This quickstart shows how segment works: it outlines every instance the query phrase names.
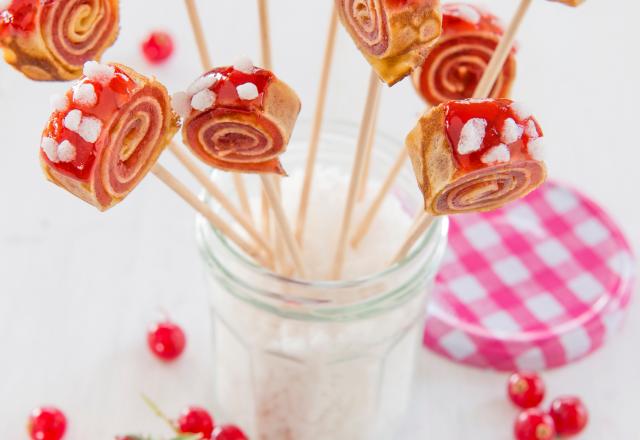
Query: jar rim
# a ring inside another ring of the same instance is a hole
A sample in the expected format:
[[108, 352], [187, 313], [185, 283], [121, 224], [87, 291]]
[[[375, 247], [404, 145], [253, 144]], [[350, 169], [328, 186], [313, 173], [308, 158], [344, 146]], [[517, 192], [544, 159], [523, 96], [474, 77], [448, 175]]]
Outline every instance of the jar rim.
[[[215, 228], [203, 217], [199, 213], [196, 217], [196, 241], [202, 257], [208, 265], [212, 263], [221, 266], [219, 259], [207, 242], [207, 234], [213, 233], [216, 238], [217, 244], [224, 246], [224, 251], [245, 269], [250, 271], [255, 275], [267, 280], [305, 289], [319, 289], [335, 291], [348, 290], [364, 287], [393, 276], [412, 264], [420, 257], [429, 245], [433, 245], [433, 249], [427, 260], [432, 260], [435, 256], [438, 265], [446, 246], [449, 224], [447, 216], [437, 217], [423, 236], [404, 259], [382, 270], [353, 279], [341, 280], [307, 280], [278, 274], [256, 263], [229, 241], [220, 231]], [[352, 130], [358, 128], [357, 124], [344, 120], [327, 120], [322, 134], [344, 134], [345, 130]], [[224, 271], [231, 281], [255, 290], [255, 286], [249, 286], [241, 279], [229, 271]], [[396, 138], [383, 132], [379, 131], [376, 136], [388, 143], [393, 144], [398, 143]], [[201, 200], [208, 204], [212, 201], [210, 196], [203, 190], [200, 195]], [[309, 121], [301, 121], [299, 125], [310, 125]], [[273, 296], [273, 292], [261, 292], [267, 295]], [[222, 172], [213, 170], [212, 176]]]

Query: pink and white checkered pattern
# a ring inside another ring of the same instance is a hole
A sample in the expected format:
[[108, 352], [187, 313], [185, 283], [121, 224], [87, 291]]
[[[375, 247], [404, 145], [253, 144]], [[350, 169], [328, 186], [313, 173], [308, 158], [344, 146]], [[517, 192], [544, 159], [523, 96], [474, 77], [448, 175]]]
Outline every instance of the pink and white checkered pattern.
[[451, 225], [447, 255], [437, 279], [436, 291], [428, 309], [424, 343], [428, 348], [455, 361], [479, 367], [503, 370], [538, 370], [556, 367], [578, 360], [598, 349], [619, 328], [633, 288], [635, 276], [635, 264], [629, 245], [619, 229], [600, 207], [576, 191], [556, 183], [548, 183], [526, 198], [494, 212], [451, 217]]

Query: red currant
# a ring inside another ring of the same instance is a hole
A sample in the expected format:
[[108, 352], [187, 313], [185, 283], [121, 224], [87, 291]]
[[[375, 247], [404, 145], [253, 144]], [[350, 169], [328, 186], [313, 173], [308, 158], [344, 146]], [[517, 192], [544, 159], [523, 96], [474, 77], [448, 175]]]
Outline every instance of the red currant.
[[149, 331], [147, 337], [147, 341], [150, 349], [159, 359], [166, 361], [171, 361], [179, 357], [184, 350], [186, 343], [186, 338], [182, 329], [177, 325], [168, 321], [155, 324]]
[[154, 31], [142, 42], [142, 51], [145, 57], [150, 63], [157, 64], [166, 61], [172, 54], [174, 50], [174, 45], [172, 37], [168, 33], [160, 31]]
[[538, 409], [527, 409], [517, 417], [514, 427], [514, 435], [517, 440], [550, 440], [555, 438], [556, 433], [553, 419], [547, 414]]
[[34, 409], [30, 415], [28, 422], [28, 432], [32, 440], [59, 440], [63, 438], [66, 428], [67, 423], [65, 415], [59, 410], [53, 407], [44, 407], [40, 408]]
[[554, 400], [551, 405], [550, 414], [554, 421], [558, 435], [569, 436], [578, 434], [584, 430], [588, 422], [588, 412], [582, 401], [576, 397], [562, 397]]
[[539, 375], [535, 373], [529, 373], [521, 372], [519, 373], [515, 373], [510, 376], [508, 384], [508, 394], [511, 401], [520, 408], [526, 409], [536, 407], [542, 402], [545, 394], [545, 386]]
[[204, 439], [211, 439], [212, 433], [214, 429], [214, 421], [208, 411], [199, 407], [189, 407], [183, 411], [178, 420], [178, 429], [183, 433], [202, 434]]
[[215, 428], [213, 435], [213, 440], [248, 440], [248, 437], [244, 433], [244, 432], [237, 427], [233, 425], [223, 425], [225, 426]]

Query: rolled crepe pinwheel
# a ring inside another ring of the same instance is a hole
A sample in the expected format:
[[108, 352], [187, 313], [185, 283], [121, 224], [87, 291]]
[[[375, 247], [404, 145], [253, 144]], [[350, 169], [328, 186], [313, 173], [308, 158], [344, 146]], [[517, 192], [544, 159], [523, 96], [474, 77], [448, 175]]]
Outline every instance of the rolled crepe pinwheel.
[[40, 81], [71, 80], [81, 77], [84, 63], [91, 60], [99, 60], [104, 51], [113, 44], [119, 31], [119, 11], [118, 0], [0, 0], [0, 44], [6, 61], [29, 78]]
[[184, 118], [182, 134], [184, 142], [198, 158], [210, 166], [224, 170], [244, 173], [277, 174], [282, 175], [286, 174], [278, 158], [286, 149], [301, 107], [300, 99], [293, 90], [270, 71], [253, 66], [249, 60], [243, 60], [234, 66], [216, 68], [199, 77], [185, 92], [179, 92], [173, 96], [174, 109]]
[[179, 120], [172, 110], [169, 96], [165, 87], [153, 79], [144, 76], [123, 65], [88, 62], [84, 68], [84, 76], [65, 94], [52, 97], [53, 112], [42, 135], [40, 159], [45, 175], [53, 182], [101, 210], [106, 210], [124, 199], [149, 172], [166, 146], [179, 129]]
[[[476, 6], [463, 3], [443, 5], [443, 31], [441, 37], [429, 53], [422, 67], [414, 71], [413, 78], [415, 87], [424, 99], [433, 106], [452, 100], [459, 100], [471, 98], [504, 32], [503, 28], [498, 17]], [[515, 48], [508, 56], [491, 92], [490, 98], [509, 98], [516, 71]]]
[[468, 212], [493, 210], [526, 195], [542, 184], [546, 178], [546, 167], [542, 159], [543, 133], [537, 121], [518, 104], [506, 99], [494, 100], [479, 100], [452, 101], [429, 110], [407, 137], [406, 144], [424, 199], [426, 212], [433, 215], [444, 215]]
[[422, 63], [433, 43], [441, 35], [442, 21], [439, 0], [335, 0], [341, 21], [360, 50], [381, 79], [389, 85], [393, 85], [408, 75]]

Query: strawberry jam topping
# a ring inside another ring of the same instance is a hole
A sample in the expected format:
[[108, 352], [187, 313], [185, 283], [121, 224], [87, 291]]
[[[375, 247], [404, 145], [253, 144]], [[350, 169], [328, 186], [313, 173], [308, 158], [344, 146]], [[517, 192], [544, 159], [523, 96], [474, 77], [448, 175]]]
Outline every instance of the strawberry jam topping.
[[[521, 161], [535, 160], [529, 148], [529, 144], [534, 140], [542, 137], [543, 133], [539, 125], [533, 116], [527, 115], [510, 100], [504, 99], [497, 100], [476, 100], [454, 101], [445, 104], [445, 131], [451, 146], [458, 169], [467, 172], [473, 171], [487, 167], [486, 154], [495, 147], [504, 146], [509, 150], [510, 163]], [[462, 131], [464, 126], [472, 119], [479, 119], [486, 125], [479, 150], [464, 154], [459, 151]], [[516, 138], [510, 142], [505, 142], [505, 126], [512, 128], [506, 136]]]
[[499, 18], [475, 6], [468, 4], [454, 3], [443, 5], [442, 9], [443, 15], [443, 35], [455, 35], [467, 32], [486, 32], [497, 35], [501, 35], [505, 32]]
[[[204, 76], [213, 75], [217, 81], [210, 88], [216, 95], [216, 100], [215, 107], [218, 108], [222, 107], [236, 109], [245, 109], [250, 110], [262, 108], [263, 100], [266, 89], [274, 77], [270, 71], [254, 67], [250, 73], [238, 70], [233, 67], [221, 67], [210, 71]], [[256, 86], [259, 96], [252, 100], [241, 99], [238, 93], [237, 87], [248, 83], [252, 83]]]
[[7, 8], [0, 10], [0, 37], [17, 33], [26, 33], [32, 31], [35, 27], [39, 7], [45, 7], [59, 0], [12, 0]]
[[[87, 180], [90, 176], [94, 162], [104, 136], [104, 130], [114, 114], [129, 101], [135, 86], [134, 81], [121, 70], [114, 66], [115, 74], [108, 84], [104, 85], [97, 81], [84, 77], [65, 94], [69, 104], [66, 110], [53, 112], [43, 133], [43, 137], [50, 137], [59, 144], [66, 140], [75, 146], [76, 152], [75, 159], [69, 162], [52, 162], [42, 150], [40, 155], [52, 167], [58, 171], [80, 180]], [[64, 126], [64, 119], [72, 110], [81, 110], [83, 117], [93, 117], [101, 120], [103, 133], [95, 143], [88, 142], [78, 133]], [[78, 103], [73, 100], [74, 91], [84, 84], [92, 84], [97, 98], [96, 104], [91, 106]]]

